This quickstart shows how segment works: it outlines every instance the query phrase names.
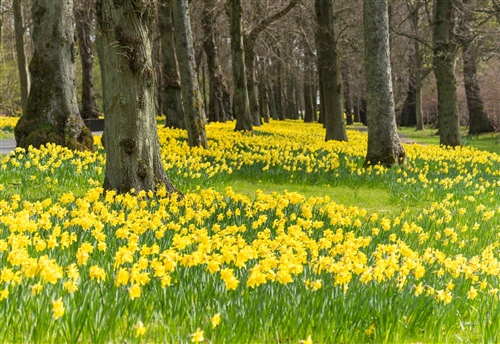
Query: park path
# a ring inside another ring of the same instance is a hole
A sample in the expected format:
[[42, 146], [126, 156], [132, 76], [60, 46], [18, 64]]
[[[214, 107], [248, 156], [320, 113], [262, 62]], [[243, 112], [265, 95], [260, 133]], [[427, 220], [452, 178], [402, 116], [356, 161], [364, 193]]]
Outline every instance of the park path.
[[[16, 141], [13, 139], [2, 139], [4, 140], [0, 140], [0, 155], [9, 155], [16, 147]], [[93, 135], [102, 135], [102, 131], [92, 131]]]

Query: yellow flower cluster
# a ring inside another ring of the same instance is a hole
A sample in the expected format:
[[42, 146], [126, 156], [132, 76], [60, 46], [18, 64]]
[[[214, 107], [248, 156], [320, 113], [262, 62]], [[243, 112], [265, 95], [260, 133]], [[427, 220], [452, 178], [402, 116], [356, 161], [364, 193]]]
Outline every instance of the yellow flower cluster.
[[[366, 149], [366, 133], [349, 132], [351, 142], [324, 142], [319, 126], [288, 121], [260, 129], [252, 137], [228, 130], [229, 124], [209, 124], [211, 150], [191, 149], [179, 139], [186, 135], [178, 130], [160, 130], [163, 157], [169, 174], [176, 173], [183, 178], [214, 178], [237, 172], [259, 173], [262, 180], [273, 171], [305, 179], [309, 176], [328, 179], [375, 180], [379, 175], [392, 182], [393, 197], [421, 197], [432, 201], [417, 212], [403, 208], [399, 214], [369, 213], [362, 208], [345, 206], [327, 197], [305, 197], [297, 192], [265, 193], [257, 190], [251, 198], [228, 188], [221, 193], [208, 187], [187, 193], [180, 203], [164, 191], [121, 195], [96, 187], [88, 188], [82, 196], [69, 192], [54, 192], [51, 198], [27, 201], [7, 187], [10, 183], [0, 184], [0, 305], [22, 297], [50, 301], [54, 320], [60, 321], [79, 311], [72, 300], [83, 293], [121, 295], [131, 308], [140, 309], [141, 300], [176, 286], [209, 281], [220, 294], [245, 297], [263, 288], [286, 288], [310, 295], [333, 295], [333, 289], [348, 300], [351, 294], [391, 289], [407, 298], [408, 306], [423, 299], [439, 307], [460, 303], [496, 302], [499, 296], [500, 254], [499, 160], [497, 155], [465, 148], [449, 149], [427, 146], [405, 145], [409, 161], [408, 166], [389, 170], [382, 167], [360, 168]], [[104, 168], [103, 154], [76, 153], [57, 146], [49, 145], [40, 149], [18, 150], [2, 160], [0, 168], [10, 174], [33, 176], [22, 183], [43, 183], [44, 187], [56, 191], [80, 178], [99, 184]], [[222, 310], [205, 317], [212, 329], [192, 327], [190, 341], [201, 342], [213, 331], [219, 330]], [[137, 337], [147, 335], [148, 316], [132, 313], [131, 325]], [[378, 335], [379, 324], [372, 319], [359, 331], [369, 337]], [[196, 276], [195, 282], [185, 276]]]

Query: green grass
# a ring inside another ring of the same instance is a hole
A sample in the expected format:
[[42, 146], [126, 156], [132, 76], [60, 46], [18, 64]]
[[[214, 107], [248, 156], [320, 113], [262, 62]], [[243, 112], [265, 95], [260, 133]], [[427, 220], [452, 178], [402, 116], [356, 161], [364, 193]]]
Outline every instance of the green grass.
[[234, 180], [229, 183], [218, 186], [216, 190], [223, 193], [225, 187], [231, 186], [234, 191], [249, 196], [252, 200], [255, 196], [258, 189], [265, 193], [274, 193], [272, 192], [282, 193], [286, 191], [299, 193], [308, 198], [310, 197], [327, 196], [331, 198], [334, 202], [348, 206], [352, 206], [365, 209], [369, 212], [377, 212], [386, 213], [392, 215], [399, 214], [401, 211], [400, 203], [392, 199], [388, 191], [384, 189], [365, 186], [354, 188], [346, 186], [320, 186], [300, 184], [277, 184], [264, 181], [260, 181], [256, 184], [250, 181], [238, 180]]
[[[466, 127], [462, 127], [461, 131], [462, 135], [462, 142], [463, 146], [468, 146], [494, 153], [500, 154], [500, 136], [496, 133], [488, 133], [476, 135], [468, 135], [468, 130]], [[402, 127], [398, 128], [398, 132], [410, 140], [420, 144], [433, 145], [439, 145], [439, 136], [437, 133], [437, 129], [433, 129], [427, 128], [421, 131], [416, 131], [415, 128]]]
[[0, 128], [0, 140], [9, 139], [13, 139], [14, 137], [14, 132], [13, 130], [9, 130], [3, 129]]

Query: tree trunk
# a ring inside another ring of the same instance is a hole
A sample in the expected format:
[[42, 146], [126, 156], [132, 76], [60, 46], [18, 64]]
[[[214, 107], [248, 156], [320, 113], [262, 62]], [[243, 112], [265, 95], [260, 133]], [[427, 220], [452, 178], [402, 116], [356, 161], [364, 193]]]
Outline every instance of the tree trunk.
[[76, 30], [78, 39], [81, 62], [82, 70], [82, 106], [80, 112], [82, 119], [97, 119], [99, 116], [99, 111], [96, 102], [94, 91], [92, 70], [93, 68], [93, 45], [91, 37], [92, 23], [95, 13], [95, 2], [87, 0], [89, 1], [78, 3], [75, 7], [75, 12]]
[[262, 80], [259, 84], [259, 99], [260, 113], [261, 113], [265, 123], [269, 123], [270, 121], [269, 102], [268, 85], [266, 81], [267, 80]]
[[412, 48], [412, 50], [409, 61], [409, 78], [407, 95], [401, 111], [400, 121], [400, 125], [406, 127], [410, 127], [416, 125], [416, 102], [417, 98], [416, 79], [416, 57], [415, 52]]
[[344, 88], [343, 86], [344, 94], [343, 92], [344, 98], [344, 105], [346, 116], [346, 122], [349, 126], [353, 124], [353, 106], [351, 92], [351, 73], [347, 64], [348, 63], [342, 63], [342, 77]]
[[436, 3], [434, 31], [433, 37], [434, 43], [434, 50], [433, 59], [434, 71], [437, 83], [438, 99], [438, 114], [440, 141], [440, 145], [453, 146], [457, 146], [461, 145], [460, 122], [457, 102], [456, 87], [456, 82], [454, 72], [456, 45], [452, 38], [453, 24], [453, 2], [446, 0], [437, 0]]
[[[422, 112], [422, 87], [423, 73], [422, 52], [420, 48], [420, 42], [416, 39], [413, 40], [414, 45], [413, 48], [415, 59], [415, 118], [416, 130], [424, 130], [424, 124]], [[418, 35], [419, 21], [420, 20], [419, 11], [422, 3], [413, 3], [409, 2], [408, 5], [410, 8], [410, 21], [413, 33], [416, 37]]]
[[484, 104], [480, 93], [480, 89], [477, 77], [477, 68], [479, 44], [474, 31], [474, 11], [477, 5], [476, 0], [463, 0], [462, 11], [462, 17], [459, 22], [460, 26], [462, 50], [463, 69], [464, 81], [469, 117], [469, 135], [495, 131], [489, 118], [484, 109]]
[[332, 140], [347, 141], [346, 131], [343, 113], [342, 94], [342, 89], [336, 42], [336, 38], [334, 30], [333, 7], [333, 0], [315, 0], [315, 4], [317, 27], [316, 39], [318, 54], [318, 67], [321, 71], [322, 85], [324, 105], [324, 116], [326, 128], [326, 141]]
[[[15, 41], [17, 57], [17, 62], [20, 81], [21, 101], [22, 110], [25, 111], [29, 93], [30, 83], [27, 61], [25, 51], [24, 37], [25, 33], [25, 29], [23, 23], [22, 4], [22, 0], [13, 0], [13, 9], [15, 32]], [[1, 42], [0, 47], [1, 49]]]
[[181, 80], [183, 101], [184, 103], [186, 128], [188, 133], [188, 142], [190, 147], [200, 147], [207, 148], [207, 141], [205, 127], [206, 119], [196, 73], [193, 39], [191, 30], [189, 6], [188, 5], [188, 0], [174, 0], [174, 25], [176, 32], [177, 51], [180, 61]]
[[316, 120], [314, 106], [316, 99], [313, 95], [313, 75], [314, 71], [313, 60], [313, 54], [310, 48], [305, 47], [304, 52], [304, 82], [303, 86], [304, 98], [304, 122], [313, 122]]
[[363, 12], [364, 16], [365, 67], [367, 108], [368, 118], [368, 145], [367, 154], [364, 165], [367, 166], [380, 164], [387, 166], [405, 163], [405, 152], [400, 141], [397, 130], [392, 86], [389, 41], [388, 8], [387, 0], [364, 0]]
[[165, 185], [168, 192], [172, 193], [176, 191], [166, 174], [162, 164], [155, 112], [155, 90], [153, 70], [152, 51], [151, 8], [142, 1], [134, 0], [125, 2], [114, 0], [97, 0], [97, 16], [100, 29], [100, 42], [101, 56], [100, 63], [103, 80], [104, 108], [106, 115], [106, 123], [103, 135], [103, 142], [106, 152], [106, 168], [104, 186], [105, 190], [115, 190], [121, 193], [148, 190], [156, 191], [161, 185]]
[[162, 108], [166, 118], [165, 127], [173, 128], [186, 129], [185, 117], [182, 96], [181, 84], [175, 44], [173, 24], [172, 20], [173, 2], [178, 0], [161, 0], [159, 14], [159, 23], [161, 39], [162, 71]]
[[236, 121], [235, 131], [253, 131], [248, 92], [245, 62], [245, 54], [243, 44], [242, 19], [242, 9], [241, 0], [230, 0], [231, 12], [231, 33], [231, 45], [232, 67], [234, 90], [234, 95], [233, 97]]
[[272, 119], [278, 119], [278, 114], [276, 97], [275, 88], [273, 84], [269, 81], [268, 83], [269, 101], [269, 105], [270, 115]]
[[275, 86], [275, 94], [277, 107], [278, 117], [279, 120], [285, 120], [286, 116], [285, 101], [284, 97], [285, 89], [284, 70], [283, 61], [281, 57], [281, 50], [282, 49], [278, 48], [277, 74], [277, 82]]
[[296, 119], [298, 118], [297, 107], [295, 96], [295, 91], [293, 79], [290, 69], [287, 77], [286, 98], [286, 117], [292, 119]]
[[24, 114], [18, 122], [15, 129], [16, 142], [19, 147], [27, 148], [31, 145], [35, 147], [51, 142], [77, 150], [93, 150], [93, 138], [89, 129], [85, 127], [79, 112], [76, 94], [75, 77], [75, 70], [76, 50], [74, 36], [73, 2], [64, 0], [33, 0], [32, 5], [33, 31], [34, 54], [29, 67], [33, 79]]
[[247, 86], [249, 98], [251, 118], [254, 126], [261, 126], [261, 116], [259, 113], [259, 107], [257, 93], [257, 89], [255, 73], [255, 49], [256, 41], [261, 32], [265, 30], [270, 25], [284, 16], [298, 4], [298, 0], [291, 0], [285, 8], [264, 18], [246, 35], [244, 37], [245, 63], [247, 75]]
[[217, 27], [215, 11], [216, 1], [214, 0], [203, 0], [202, 17], [202, 21], [205, 37], [203, 43], [203, 45], [207, 59], [207, 63], [209, 76], [210, 90], [210, 98], [208, 110], [208, 117], [211, 122], [225, 122], [229, 117], [229, 110], [227, 100], [230, 96], [226, 85], [220, 65], [218, 53], [218, 49], [216, 44], [217, 34]]
[[[247, 44], [245, 44], [245, 62], [247, 78], [247, 85], [249, 100], [250, 112], [253, 126], [261, 126], [261, 116], [259, 112], [259, 104], [257, 94], [257, 89], [255, 71], [255, 55], [253, 51], [254, 48], [247, 48]], [[243, 42], [246, 42], [245, 38]]]

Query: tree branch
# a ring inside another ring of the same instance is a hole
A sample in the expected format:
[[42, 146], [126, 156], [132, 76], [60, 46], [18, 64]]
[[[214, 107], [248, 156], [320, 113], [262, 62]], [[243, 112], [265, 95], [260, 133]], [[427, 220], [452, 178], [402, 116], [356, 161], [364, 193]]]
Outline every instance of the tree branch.
[[396, 35], [403, 36], [417, 41], [423, 44], [427, 47], [432, 49], [432, 46], [425, 40], [418, 36], [411, 33], [403, 32], [396, 31], [392, 26], [391, 29]]
[[245, 39], [248, 43], [252, 45], [256, 40], [260, 33], [264, 30], [271, 24], [286, 15], [292, 9], [298, 4], [299, 0], [291, 0], [287, 6], [280, 11], [273, 14], [267, 17], [260, 21], [258, 25], [251, 30], [249, 34], [245, 35]]

